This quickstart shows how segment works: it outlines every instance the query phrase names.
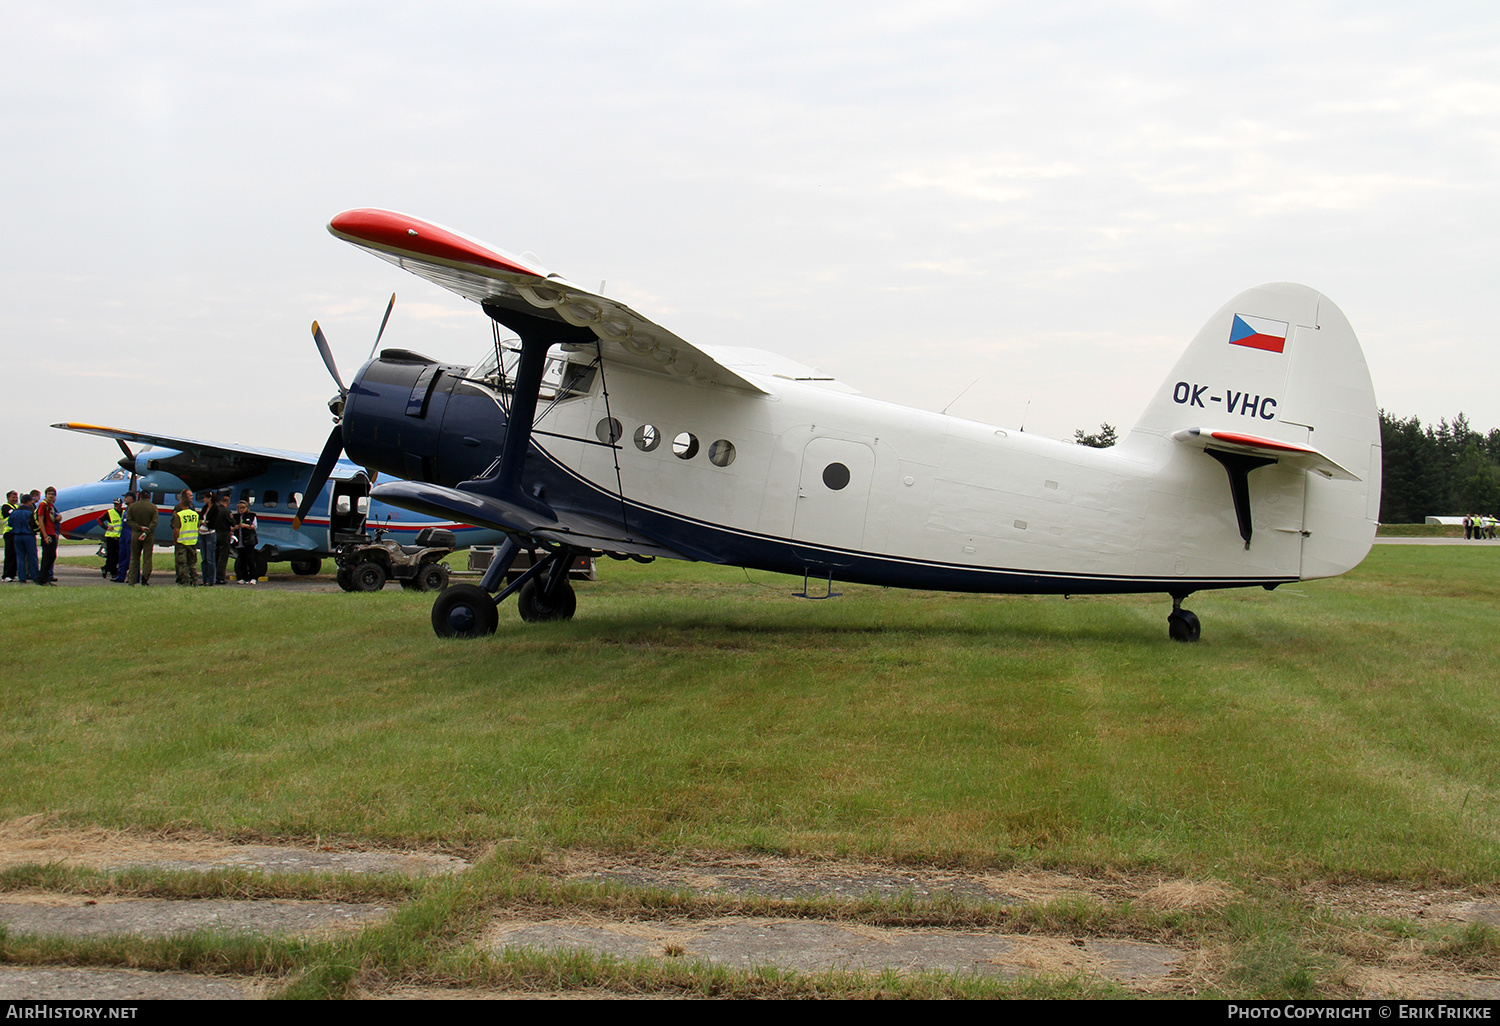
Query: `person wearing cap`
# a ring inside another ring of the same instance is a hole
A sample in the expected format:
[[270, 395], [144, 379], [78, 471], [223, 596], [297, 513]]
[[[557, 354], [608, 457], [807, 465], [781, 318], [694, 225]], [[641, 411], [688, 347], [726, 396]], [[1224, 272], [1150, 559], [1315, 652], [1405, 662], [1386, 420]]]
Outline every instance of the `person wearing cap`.
[[120, 538], [124, 521], [124, 509], [122, 498], [118, 496], [113, 499], [112, 507], [103, 511], [96, 520], [104, 528], [105, 561], [101, 569], [101, 577], [109, 578], [117, 573], [119, 566]]

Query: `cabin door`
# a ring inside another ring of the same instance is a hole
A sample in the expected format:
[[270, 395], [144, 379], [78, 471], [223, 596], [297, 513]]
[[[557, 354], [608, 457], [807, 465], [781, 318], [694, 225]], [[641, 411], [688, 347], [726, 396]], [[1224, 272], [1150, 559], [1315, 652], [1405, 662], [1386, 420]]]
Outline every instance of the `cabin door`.
[[795, 540], [847, 549], [862, 549], [864, 540], [865, 523], [875, 464], [874, 450], [862, 443], [827, 437], [812, 439], [804, 450], [793, 530]]

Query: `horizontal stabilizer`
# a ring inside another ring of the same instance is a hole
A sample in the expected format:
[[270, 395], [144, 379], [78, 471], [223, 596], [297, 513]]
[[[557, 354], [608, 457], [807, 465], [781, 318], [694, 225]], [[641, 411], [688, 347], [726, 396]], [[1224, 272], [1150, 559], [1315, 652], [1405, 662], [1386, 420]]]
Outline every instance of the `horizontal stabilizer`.
[[1327, 478], [1357, 482], [1361, 479], [1316, 449], [1283, 441], [1238, 432], [1214, 431], [1196, 427], [1175, 431], [1172, 436], [1175, 440], [1194, 447], [1268, 457], [1286, 465], [1318, 473]]
[[679, 552], [633, 532], [624, 531], [618, 525], [581, 514], [562, 511], [549, 516], [534, 509], [487, 495], [417, 481], [397, 481], [377, 486], [370, 494], [374, 499], [427, 515], [534, 537], [543, 540], [576, 547], [621, 553], [679, 559], [687, 558]]

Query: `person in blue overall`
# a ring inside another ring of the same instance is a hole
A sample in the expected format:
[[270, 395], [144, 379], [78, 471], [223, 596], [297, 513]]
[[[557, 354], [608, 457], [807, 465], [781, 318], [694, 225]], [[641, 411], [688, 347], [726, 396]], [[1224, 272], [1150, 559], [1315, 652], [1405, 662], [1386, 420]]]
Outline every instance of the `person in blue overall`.
[[15, 550], [19, 583], [29, 583], [38, 576], [39, 570], [37, 560], [36, 533], [33, 521], [34, 509], [30, 495], [21, 498], [20, 503], [11, 513], [8, 520], [11, 530], [12, 543]]
[[[119, 543], [118, 563], [112, 580], [117, 583], [125, 583], [129, 566], [133, 532], [127, 527], [122, 527]], [[122, 507], [127, 507], [134, 502], [136, 497], [134, 492], [126, 492], [121, 498]]]

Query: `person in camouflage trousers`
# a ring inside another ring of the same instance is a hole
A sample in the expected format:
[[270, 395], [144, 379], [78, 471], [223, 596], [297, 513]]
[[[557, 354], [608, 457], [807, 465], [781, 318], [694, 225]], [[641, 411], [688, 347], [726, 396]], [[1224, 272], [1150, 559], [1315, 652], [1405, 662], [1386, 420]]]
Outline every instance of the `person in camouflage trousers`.
[[176, 579], [176, 583], [181, 586], [199, 586], [200, 580], [197, 560], [198, 552], [197, 544], [200, 526], [200, 515], [194, 507], [194, 493], [190, 490], [184, 490], [180, 495], [172, 517]]

